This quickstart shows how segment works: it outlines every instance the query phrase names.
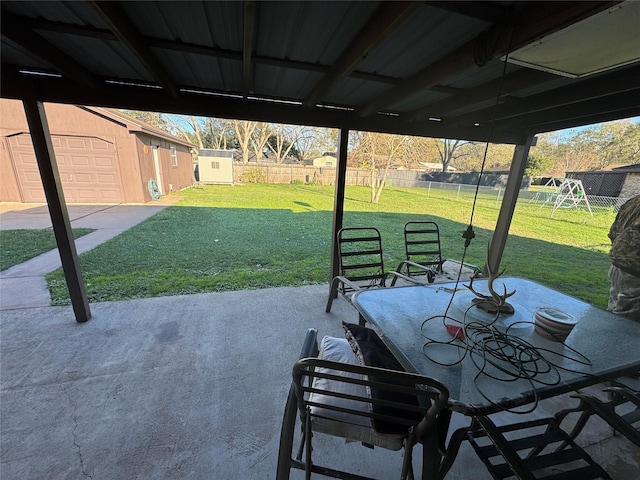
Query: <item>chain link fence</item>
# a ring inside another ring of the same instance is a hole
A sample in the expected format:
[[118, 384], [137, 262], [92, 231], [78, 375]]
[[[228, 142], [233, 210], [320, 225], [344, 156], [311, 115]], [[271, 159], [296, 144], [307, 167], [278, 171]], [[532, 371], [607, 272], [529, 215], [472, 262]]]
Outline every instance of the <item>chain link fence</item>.
[[[542, 206], [547, 205], [551, 208], [576, 208], [595, 211], [617, 211], [629, 198], [600, 196], [593, 195], [569, 196], [559, 194], [553, 190], [539, 189], [523, 189], [519, 191], [518, 202], [525, 202]], [[475, 194], [476, 185], [413, 180], [410, 184], [394, 179], [389, 186], [397, 188], [425, 188], [427, 197], [445, 198], [459, 200]], [[498, 207], [504, 195], [504, 188], [497, 188], [485, 186], [480, 186], [477, 193], [486, 200], [495, 199], [495, 203]]]

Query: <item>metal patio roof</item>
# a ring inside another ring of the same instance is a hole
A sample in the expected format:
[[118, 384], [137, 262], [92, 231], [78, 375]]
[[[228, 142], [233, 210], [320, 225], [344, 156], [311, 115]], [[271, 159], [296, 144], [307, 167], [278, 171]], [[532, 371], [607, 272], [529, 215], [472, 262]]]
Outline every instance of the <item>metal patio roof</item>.
[[504, 55], [591, 16], [623, 6], [636, 17], [639, 10], [632, 2], [446, 1], [406, 2], [244, 1], [128, 2], [2, 1], [2, 97], [21, 98], [34, 95], [44, 101], [279, 122], [451, 138], [519, 143], [528, 134], [640, 115], [640, 66], [638, 62], [584, 78], [572, 78], [503, 62]]

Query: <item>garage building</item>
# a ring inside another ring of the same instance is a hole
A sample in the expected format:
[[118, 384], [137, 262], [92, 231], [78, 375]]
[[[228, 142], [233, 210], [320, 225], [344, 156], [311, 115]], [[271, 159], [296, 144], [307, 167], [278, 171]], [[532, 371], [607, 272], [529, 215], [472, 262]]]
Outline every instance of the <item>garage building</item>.
[[[193, 145], [114, 109], [57, 104], [46, 104], [45, 108], [66, 203], [144, 203], [152, 200], [149, 184], [163, 194], [193, 185]], [[0, 202], [45, 203], [46, 201], [24, 111], [20, 101], [0, 99]]]

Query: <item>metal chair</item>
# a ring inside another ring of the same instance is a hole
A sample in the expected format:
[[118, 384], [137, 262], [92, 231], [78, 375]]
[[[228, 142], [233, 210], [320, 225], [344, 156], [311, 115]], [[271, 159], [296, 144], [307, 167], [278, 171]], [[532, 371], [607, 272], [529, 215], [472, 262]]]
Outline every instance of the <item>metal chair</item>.
[[[424, 284], [397, 271], [385, 272], [384, 265], [381, 237], [379, 230], [373, 227], [351, 227], [338, 230], [337, 239], [339, 254], [339, 275], [332, 280], [329, 297], [326, 307], [326, 312], [330, 312], [333, 300], [340, 294], [344, 298], [349, 301], [352, 294], [363, 289], [393, 286], [399, 278], [414, 284]], [[401, 266], [406, 262], [401, 262]]]
[[554, 416], [559, 425], [570, 413], [582, 412], [569, 435], [571, 439], [575, 439], [586, 425], [591, 416], [595, 415], [600, 417], [606, 422], [617, 432], [623, 435], [635, 445], [640, 447], [640, 393], [625, 386], [614, 386], [603, 389], [609, 396], [609, 401], [603, 401], [595, 396], [579, 392], [570, 396], [581, 400], [577, 407], [561, 411]]
[[421, 276], [426, 275], [429, 283], [436, 281], [451, 281], [456, 279], [458, 272], [462, 272], [466, 281], [473, 274], [480, 273], [481, 269], [473, 265], [443, 258], [439, 228], [436, 222], [428, 221], [409, 221], [404, 226], [404, 232], [406, 260], [400, 263], [396, 271], [400, 272], [409, 277]]
[[554, 418], [546, 418], [505, 425], [497, 426], [486, 416], [476, 416], [469, 427], [456, 430], [451, 437], [446, 458], [441, 471], [441, 479], [448, 472], [463, 440], [467, 439], [494, 479], [499, 480], [515, 477], [524, 480], [532, 480], [540, 478], [547, 480], [559, 480], [578, 479], [583, 480], [611, 478], [603, 468], [599, 465], [561, 429]]
[[[416, 268], [415, 264], [428, 268], [434, 278], [436, 273], [442, 273], [442, 265], [444, 261], [442, 254], [439, 227], [435, 222], [419, 221], [411, 221], [404, 225], [405, 252], [407, 261], [412, 262], [407, 264], [404, 271], [408, 276], [417, 275], [424, 275], [424, 269]], [[402, 263], [397, 270], [400, 271]]]
[[[326, 434], [392, 450], [404, 449], [400, 479], [413, 478], [411, 457], [413, 448], [418, 442], [423, 444], [423, 478], [437, 478], [440, 459], [438, 428], [441, 413], [447, 423], [449, 418], [444, 412], [449, 392], [440, 382], [424, 376], [386, 369], [359, 365], [351, 351], [351, 362], [329, 360], [337, 357], [323, 352], [331, 350], [324, 342], [347, 339], [324, 338], [318, 358], [317, 330], [309, 329], [300, 360], [293, 366], [293, 382], [286, 404], [282, 426], [276, 479], [288, 480], [291, 468], [305, 470], [307, 480], [315, 473], [336, 478], [364, 480], [370, 478], [314, 463], [312, 457], [315, 447], [311, 444], [314, 434]], [[293, 452], [296, 425], [301, 429], [300, 445], [294, 457]]]

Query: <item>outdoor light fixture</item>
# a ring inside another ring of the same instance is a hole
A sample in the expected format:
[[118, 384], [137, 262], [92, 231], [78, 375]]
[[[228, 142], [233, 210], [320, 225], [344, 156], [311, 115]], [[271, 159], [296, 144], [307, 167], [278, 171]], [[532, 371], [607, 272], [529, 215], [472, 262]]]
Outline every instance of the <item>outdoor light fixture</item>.
[[508, 61], [523, 66], [573, 78], [583, 77], [640, 61], [640, 1], [627, 0], [615, 6], [523, 47], [509, 54]]

